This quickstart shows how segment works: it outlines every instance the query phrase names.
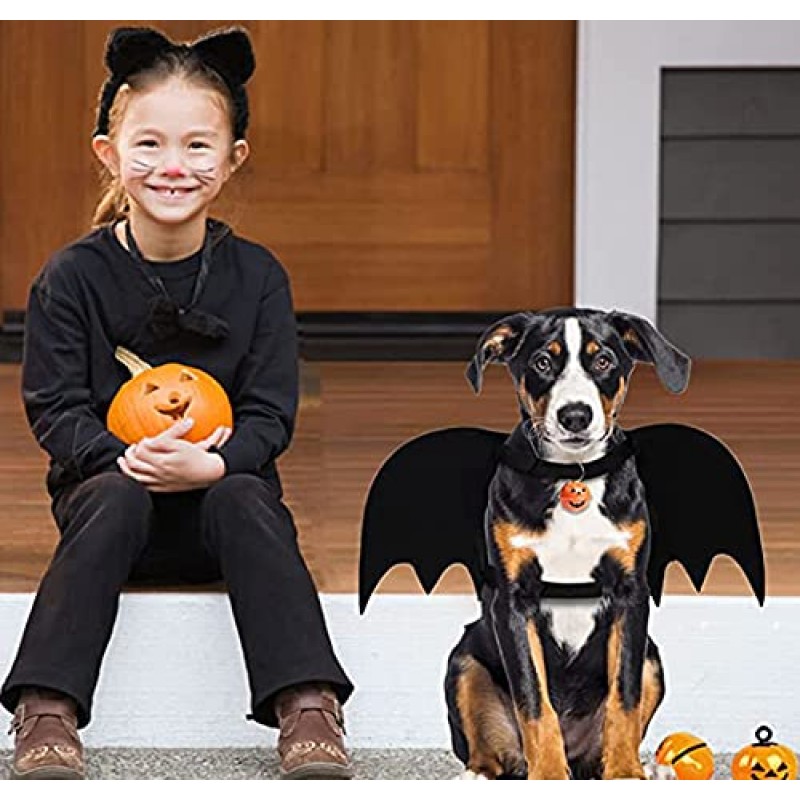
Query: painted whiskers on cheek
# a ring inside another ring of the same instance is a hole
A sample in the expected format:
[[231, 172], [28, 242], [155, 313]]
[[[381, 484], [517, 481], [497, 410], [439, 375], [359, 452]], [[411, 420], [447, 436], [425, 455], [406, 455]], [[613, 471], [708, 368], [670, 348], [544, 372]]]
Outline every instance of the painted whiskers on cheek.
[[190, 173], [198, 182], [207, 185], [215, 183], [219, 179], [218, 166], [211, 166], [206, 168], [193, 168]]
[[[218, 178], [218, 166], [211, 166], [207, 167], [194, 167], [187, 169], [185, 177], [191, 178], [204, 185], [209, 185], [215, 183]], [[156, 171], [157, 165], [148, 163], [139, 159], [135, 159], [131, 161], [130, 170], [140, 177], [147, 177]]]
[[147, 176], [155, 170], [155, 166], [140, 160], [134, 159], [131, 163], [130, 170], [140, 176]]

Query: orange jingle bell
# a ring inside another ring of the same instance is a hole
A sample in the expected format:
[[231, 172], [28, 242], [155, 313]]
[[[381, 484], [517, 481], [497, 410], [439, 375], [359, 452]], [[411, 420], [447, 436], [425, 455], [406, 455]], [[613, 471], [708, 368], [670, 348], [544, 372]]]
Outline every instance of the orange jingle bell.
[[798, 771], [798, 763], [796, 755], [788, 746], [772, 742], [772, 730], [765, 725], [756, 729], [756, 736], [757, 742], [746, 746], [737, 753], [732, 762], [731, 769], [731, 775], [734, 780], [796, 780]]
[[224, 389], [213, 377], [201, 370], [175, 363], [152, 367], [125, 348], [117, 347], [114, 356], [131, 370], [132, 378], [121, 387], [111, 402], [107, 417], [107, 428], [126, 444], [134, 444], [146, 437], [157, 435], [189, 415], [195, 423], [184, 438], [195, 443], [209, 436], [220, 426], [232, 427], [233, 421], [232, 409]]
[[591, 499], [591, 492], [587, 484], [581, 481], [567, 481], [560, 490], [560, 501], [563, 508], [569, 512], [574, 513], [579, 513], [587, 508]]
[[656, 763], [664, 767], [671, 767], [678, 779], [683, 780], [710, 780], [714, 772], [714, 757], [707, 743], [698, 737], [688, 732], [677, 732], [667, 736], [658, 747], [655, 756]]

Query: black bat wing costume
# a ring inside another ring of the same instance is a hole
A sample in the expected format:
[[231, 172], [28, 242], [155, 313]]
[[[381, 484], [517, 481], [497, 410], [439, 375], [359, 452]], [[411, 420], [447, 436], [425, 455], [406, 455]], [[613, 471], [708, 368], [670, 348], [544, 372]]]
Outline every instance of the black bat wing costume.
[[[478, 592], [488, 569], [484, 525], [489, 485], [504, 451], [509, 434], [476, 428], [451, 428], [424, 434], [402, 445], [384, 462], [369, 490], [363, 518], [359, 578], [360, 606], [362, 613], [383, 575], [396, 564], [409, 563], [415, 570], [426, 593], [430, 592], [444, 571], [455, 562], [467, 567]], [[647, 579], [654, 602], [660, 604], [666, 567], [674, 560], [682, 563], [696, 589], [700, 591], [714, 556], [725, 553], [740, 565], [761, 605], [765, 597], [765, 570], [758, 522], [749, 483], [738, 461], [722, 442], [700, 429], [678, 424], [657, 424], [626, 431], [640, 479], [644, 485], [651, 528], [651, 550]]]

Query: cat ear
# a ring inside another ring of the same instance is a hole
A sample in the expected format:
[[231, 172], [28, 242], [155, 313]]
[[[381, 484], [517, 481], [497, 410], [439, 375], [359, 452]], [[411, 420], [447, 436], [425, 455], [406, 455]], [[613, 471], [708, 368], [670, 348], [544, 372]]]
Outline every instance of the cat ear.
[[210, 34], [196, 41], [191, 47], [202, 61], [223, 77], [231, 86], [243, 86], [252, 75], [255, 69], [255, 59], [250, 39], [246, 31], [240, 28], [232, 28]]
[[108, 37], [104, 60], [107, 67], [113, 76], [123, 78], [153, 63], [161, 55], [177, 47], [161, 33], [151, 28], [141, 27], [122, 27], [114, 30]]
[[107, 40], [104, 58], [104, 63], [111, 74], [103, 85], [99, 99], [96, 124], [94, 135], [108, 135], [110, 110], [117, 92], [129, 76], [155, 63], [160, 56], [177, 48], [164, 35], [153, 29], [142, 27], [121, 27], [112, 31]]

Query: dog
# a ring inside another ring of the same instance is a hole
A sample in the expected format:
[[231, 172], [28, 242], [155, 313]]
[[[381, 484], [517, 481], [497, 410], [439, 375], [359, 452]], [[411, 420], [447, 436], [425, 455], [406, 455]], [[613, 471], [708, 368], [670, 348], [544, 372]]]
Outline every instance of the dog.
[[[501, 462], [490, 485], [486, 521], [487, 557], [496, 578], [481, 589], [481, 618], [469, 625], [448, 658], [445, 691], [453, 749], [466, 768], [464, 777], [487, 779], [645, 779], [638, 749], [666, 690], [659, 651], [648, 634], [649, 596], [646, 572], [650, 541], [647, 505], [633, 459], [612, 460], [606, 473], [581, 481], [590, 498], [579, 514], [559, 501], [565, 479], [526, 475]], [[587, 464], [613, 453], [625, 438], [617, 423], [636, 361], [651, 363], [667, 389], [681, 393], [689, 381], [689, 359], [644, 318], [624, 313], [571, 308], [511, 315], [489, 327], [481, 337], [466, 374], [476, 393], [480, 391], [483, 369], [492, 362], [506, 365], [514, 381], [521, 419], [510, 440], [532, 449], [538, 458], [556, 464]]]

